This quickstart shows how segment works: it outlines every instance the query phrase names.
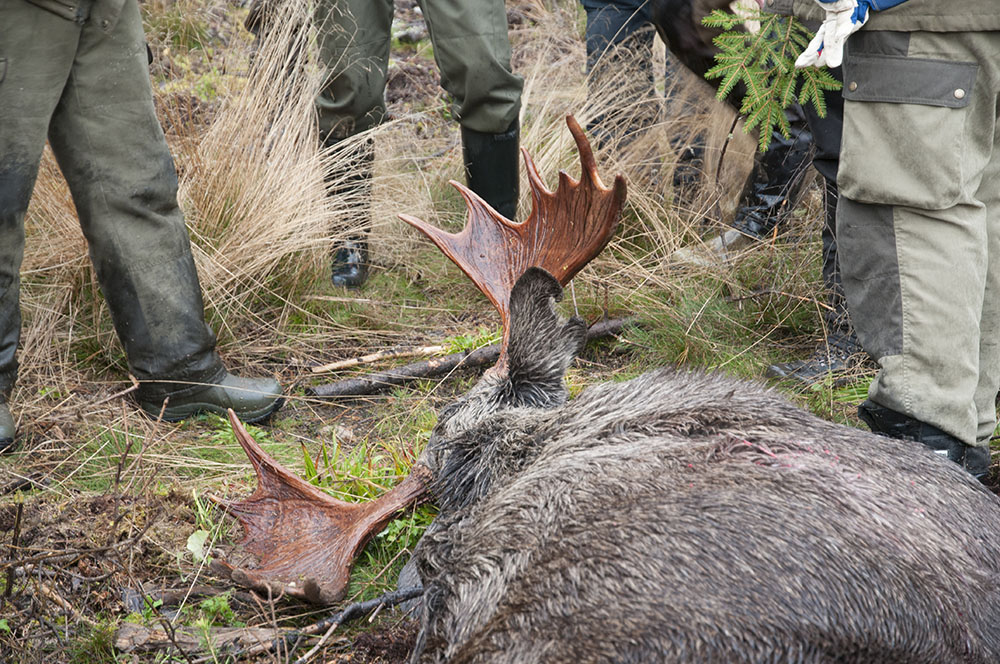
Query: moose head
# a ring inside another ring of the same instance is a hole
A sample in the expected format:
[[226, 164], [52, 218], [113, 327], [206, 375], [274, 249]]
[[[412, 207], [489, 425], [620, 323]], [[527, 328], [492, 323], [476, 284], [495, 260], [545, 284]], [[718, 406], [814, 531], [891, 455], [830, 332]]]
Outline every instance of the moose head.
[[[571, 115], [566, 120], [578, 148], [583, 173], [579, 181], [561, 171], [555, 193], [546, 188], [530, 155], [522, 149], [532, 196], [532, 213], [520, 224], [505, 218], [464, 185], [451, 181], [465, 199], [468, 209], [466, 227], [457, 234], [447, 233], [407, 214], [399, 217], [425, 234], [461, 268], [494, 305], [501, 318], [503, 340], [498, 361], [468, 393], [445, 409], [436, 430], [454, 432], [478, 422], [500, 409], [521, 405], [548, 406], [566, 401], [563, 375], [573, 354], [535, 350], [527, 357], [510, 358], [508, 348], [512, 330], [511, 309], [519, 304], [510, 295], [517, 279], [531, 269], [542, 270], [564, 286], [608, 244], [617, 226], [627, 191], [623, 176], [617, 176], [611, 189], [602, 184], [592, 151], [582, 129]], [[331, 603], [343, 596], [354, 559], [365, 543], [403, 508], [423, 497], [439, 463], [435, 435], [407, 478], [376, 501], [359, 505], [336, 500], [282, 467], [257, 445], [232, 414], [233, 429], [257, 472], [258, 488], [250, 497], [239, 501], [219, 501], [244, 527], [243, 547], [259, 559], [255, 569], [237, 568], [219, 560], [219, 569], [244, 585], [270, 589], [322, 603]], [[582, 343], [587, 328], [577, 319], [571, 325], [580, 335], [544, 338], [541, 344]], [[545, 366], [546, 357], [568, 358], [557, 366]], [[519, 325], [532, 325], [531, 321], [519, 318]]]

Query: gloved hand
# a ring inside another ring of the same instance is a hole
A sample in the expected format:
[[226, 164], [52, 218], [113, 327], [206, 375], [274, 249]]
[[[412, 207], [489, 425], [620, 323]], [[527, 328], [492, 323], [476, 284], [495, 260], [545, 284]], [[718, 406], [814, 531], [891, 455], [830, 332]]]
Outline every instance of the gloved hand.
[[837, 67], [842, 63], [844, 45], [848, 37], [862, 27], [868, 19], [868, 10], [871, 6], [868, 0], [814, 0], [826, 10], [826, 17], [812, 40], [796, 61], [795, 66], [801, 68], [811, 66], [820, 67], [824, 66]]

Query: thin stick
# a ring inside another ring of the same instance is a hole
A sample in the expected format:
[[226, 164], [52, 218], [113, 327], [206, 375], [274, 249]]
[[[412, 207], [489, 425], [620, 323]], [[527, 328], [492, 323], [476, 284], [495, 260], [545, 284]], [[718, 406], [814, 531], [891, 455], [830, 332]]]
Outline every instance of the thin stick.
[[445, 345], [434, 345], [416, 348], [398, 349], [387, 350], [369, 354], [359, 357], [342, 360], [311, 368], [313, 373], [323, 373], [352, 367], [357, 365], [374, 363], [382, 360], [406, 357], [422, 357], [439, 354], [448, 349]]
[[72, 617], [75, 621], [84, 623], [90, 626], [97, 624], [79, 612], [64, 598], [60, 595], [49, 585], [40, 579], [35, 581], [39, 594], [47, 598]]
[[[11, 559], [14, 559], [18, 548], [20, 533], [23, 510], [23, 502], [19, 501], [17, 504], [13, 529], [13, 534], [11, 542], [10, 553]], [[3, 596], [4, 600], [9, 600], [12, 591], [14, 579], [14, 566], [7, 568], [7, 581]]]

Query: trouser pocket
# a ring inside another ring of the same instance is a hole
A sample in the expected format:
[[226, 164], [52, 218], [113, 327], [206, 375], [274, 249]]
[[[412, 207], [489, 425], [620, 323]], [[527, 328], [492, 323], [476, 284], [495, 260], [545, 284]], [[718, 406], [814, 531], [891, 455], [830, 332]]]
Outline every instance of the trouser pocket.
[[844, 60], [844, 122], [838, 183], [841, 194], [856, 202], [905, 206], [931, 210], [948, 208], [958, 202], [962, 194], [965, 155], [968, 132], [966, 126], [978, 65], [974, 62], [961, 62], [878, 54], [851, 54]]

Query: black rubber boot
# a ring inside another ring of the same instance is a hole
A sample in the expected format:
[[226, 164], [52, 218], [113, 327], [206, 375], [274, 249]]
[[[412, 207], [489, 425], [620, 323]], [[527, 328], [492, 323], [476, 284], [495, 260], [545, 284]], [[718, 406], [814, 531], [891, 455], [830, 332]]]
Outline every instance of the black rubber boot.
[[803, 189], [805, 178], [811, 164], [811, 152], [812, 136], [799, 108], [793, 107], [786, 111], [791, 123], [791, 137], [787, 139], [775, 130], [767, 150], [759, 159], [754, 169], [752, 181], [743, 196], [732, 225], [739, 231], [753, 238], [763, 239], [770, 235], [781, 219], [793, 209]]
[[[334, 247], [331, 260], [331, 279], [335, 286], [351, 289], [361, 288], [369, 274], [369, 254], [368, 237], [371, 226], [371, 192], [374, 164], [374, 143], [370, 139], [362, 143], [357, 150], [341, 163], [336, 171], [327, 178], [328, 195], [346, 198], [347, 208], [341, 216], [340, 223], [351, 229], [352, 235], [340, 244]], [[326, 145], [332, 145], [337, 140], [331, 140]]]
[[921, 443], [935, 452], [958, 464], [979, 480], [983, 480], [988, 473], [990, 464], [990, 452], [988, 447], [975, 447], [966, 445], [956, 438], [938, 428], [874, 403], [869, 399], [858, 406], [858, 416], [875, 433], [893, 438], [911, 440]]
[[4, 398], [0, 395], [0, 454], [4, 453], [13, 449], [15, 434], [15, 424], [11, 413]]
[[484, 133], [462, 127], [461, 132], [465, 167], [468, 186], [498, 212], [508, 219], [515, 220], [517, 209], [519, 186], [519, 124], [516, 118], [506, 131], [496, 134]]
[[368, 245], [366, 237], [359, 236], [353, 239], [346, 241], [335, 249], [331, 262], [331, 273], [332, 281], [335, 286], [351, 289], [359, 289], [367, 279], [369, 260]]

